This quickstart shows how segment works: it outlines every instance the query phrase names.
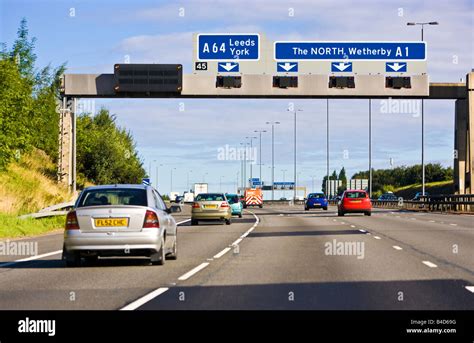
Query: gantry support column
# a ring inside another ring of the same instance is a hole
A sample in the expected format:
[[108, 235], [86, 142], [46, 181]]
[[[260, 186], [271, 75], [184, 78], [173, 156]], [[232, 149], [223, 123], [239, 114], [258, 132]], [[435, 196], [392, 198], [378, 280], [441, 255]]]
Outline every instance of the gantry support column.
[[454, 186], [456, 194], [472, 194], [474, 191], [474, 175], [473, 171], [474, 163], [474, 154], [473, 150], [474, 144], [474, 73], [472, 72], [467, 75], [466, 79], [467, 95], [466, 99], [460, 99], [455, 101], [455, 129], [454, 138], [455, 142], [454, 163]]
[[64, 97], [62, 100], [61, 106], [59, 112], [59, 128], [58, 175], [58, 182], [62, 183], [68, 186], [71, 192], [76, 192], [76, 117], [75, 115], [76, 99]]

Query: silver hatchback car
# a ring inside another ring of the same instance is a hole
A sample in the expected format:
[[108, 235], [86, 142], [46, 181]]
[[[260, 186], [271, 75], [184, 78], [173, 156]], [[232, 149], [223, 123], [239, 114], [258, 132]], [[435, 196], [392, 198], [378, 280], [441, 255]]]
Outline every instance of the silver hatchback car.
[[74, 209], [67, 214], [64, 237], [63, 258], [67, 266], [80, 266], [82, 258], [92, 262], [100, 256], [146, 256], [150, 258], [152, 264], [164, 264], [166, 258], [177, 259], [177, 224], [171, 213], [178, 211], [178, 207], [167, 208], [159, 193], [152, 186], [138, 185], [103, 185], [90, 187], [83, 190], [76, 201]]

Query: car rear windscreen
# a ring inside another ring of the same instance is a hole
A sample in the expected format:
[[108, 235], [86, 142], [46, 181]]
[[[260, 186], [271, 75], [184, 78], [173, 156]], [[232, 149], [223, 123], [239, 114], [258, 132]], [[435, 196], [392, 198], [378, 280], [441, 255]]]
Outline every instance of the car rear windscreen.
[[366, 193], [364, 192], [347, 192], [345, 195], [346, 198], [366, 198]]
[[230, 204], [238, 203], [239, 201], [239, 197], [236, 195], [226, 195], [227, 199]]
[[224, 201], [225, 199], [224, 195], [222, 194], [199, 194], [196, 198], [195, 200], [198, 201]]
[[142, 189], [122, 189], [112, 188], [108, 189], [86, 190], [82, 196], [79, 202], [78, 207], [96, 206], [113, 205], [124, 205], [147, 206], [147, 201], [146, 190]]
[[324, 198], [324, 194], [320, 193], [322, 194], [311, 194], [310, 193], [309, 198], [320, 199]]

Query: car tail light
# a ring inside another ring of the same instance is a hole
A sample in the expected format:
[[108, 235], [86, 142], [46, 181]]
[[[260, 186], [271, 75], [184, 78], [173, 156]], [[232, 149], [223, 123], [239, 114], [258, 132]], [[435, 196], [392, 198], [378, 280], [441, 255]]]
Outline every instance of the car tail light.
[[160, 227], [158, 218], [155, 212], [148, 210], [147, 209], [145, 216], [144, 225], [143, 223], [143, 228], [158, 228]]
[[77, 211], [72, 211], [68, 213], [66, 217], [66, 221], [65, 230], [78, 230], [79, 228], [76, 212]]
[[193, 202], [192, 208], [200, 208], [200, 205], [199, 204], [195, 202], [194, 204]]
[[230, 205], [226, 202], [222, 202], [221, 207], [222, 208], [228, 208], [229, 206]]

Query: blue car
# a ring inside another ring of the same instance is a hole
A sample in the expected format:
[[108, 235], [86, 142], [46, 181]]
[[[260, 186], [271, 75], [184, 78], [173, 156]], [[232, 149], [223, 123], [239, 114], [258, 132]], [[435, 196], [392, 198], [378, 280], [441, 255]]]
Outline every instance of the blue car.
[[230, 205], [232, 213], [232, 215], [235, 215], [239, 217], [240, 218], [242, 218], [243, 205], [238, 195], [236, 194], [226, 194], [226, 196], [227, 200]]
[[322, 208], [323, 210], [327, 210], [328, 208], [328, 201], [324, 193], [310, 193], [306, 199], [305, 200], [305, 204], [304, 208], [306, 212], [310, 209], [315, 208]]

